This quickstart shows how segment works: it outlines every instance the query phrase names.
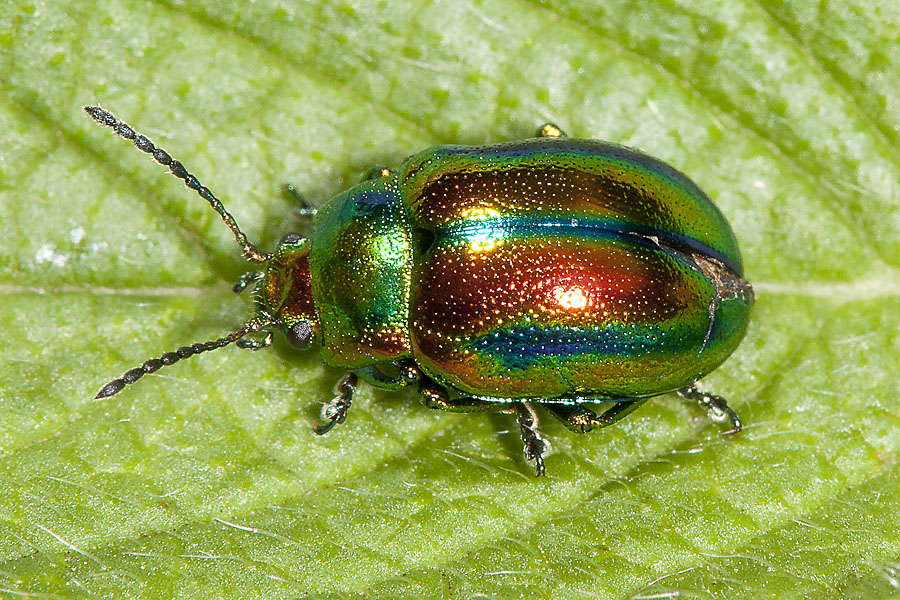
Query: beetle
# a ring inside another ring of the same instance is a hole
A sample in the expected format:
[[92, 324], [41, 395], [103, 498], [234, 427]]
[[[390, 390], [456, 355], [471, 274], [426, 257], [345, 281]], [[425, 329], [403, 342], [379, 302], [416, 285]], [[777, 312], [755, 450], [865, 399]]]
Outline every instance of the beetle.
[[[333, 198], [321, 212], [311, 208], [293, 190], [305, 213], [315, 216], [313, 237], [288, 232], [272, 253], [262, 252], [250, 242], [216, 196], [160, 147], [103, 108], [88, 105], [87, 114], [152, 157], [207, 201], [232, 231], [244, 258], [265, 268], [243, 274], [233, 289], [238, 292], [254, 285], [256, 313], [245, 325], [218, 339], [182, 347], [149, 360], [102, 387], [95, 398], [111, 397], [143, 376], [187, 358], [235, 343], [246, 350], [270, 346], [276, 329], [298, 350], [317, 345], [324, 364], [347, 371], [335, 388], [335, 397], [323, 405], [316, 433], [323, 434], [346, 419], [360, 377], [377, 388], [393, 390], [415, 385], [426, 407], [457, 412], [497, 411], [515, 414], [526, 456], [541, 476], [550, 446], [540, 433], [535, 405], [539, 404], [574, 432], [582, 433], [616, 423], [652, 397], [672, 391], [700, 403], [716, 421], [730, 420], [732, 433], [741, 430], [741, 421], [723, 398], [704, 392], [697, 382], [731, 355], [745, 334], [754, 298], [732, 228], [706, 194], [677, 169], [638, 151], [600, 140], [569, 138], [556, 125], [545, 125], [534, 138], [492, 145], [431, 147], [408, 158], [398, 169], [375, 168], [363, 182]], [[596, 404], [607, 408], [599, 414], [587, 406]]]

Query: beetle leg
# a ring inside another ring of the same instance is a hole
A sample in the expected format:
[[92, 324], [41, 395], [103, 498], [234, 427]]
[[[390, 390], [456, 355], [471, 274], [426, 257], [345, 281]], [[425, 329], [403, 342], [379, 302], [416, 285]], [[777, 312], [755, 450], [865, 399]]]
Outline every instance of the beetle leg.
[[548, 412], [558, 418], [571, 430], [578, 433], [586, 433], [596, 428], [603, 428], [615, 423], [632, 413], [644, 403], [649, 398], [641, 398], [637, 399], [617, 401], [603, 413], [598, 415], [593, 411], [583, 406], [580, 402], [574, 403], [544, 403]]
[[321, 418], [327, 423], [315, 426], [315, 431], [318, 435], [322, 435], [328, 432], [336, 424], [344, 422], [352, 402], [352, 396], [356, 389], [358, 381], [358, 376], [352, 372], [345, 375], [338, 383], [335, 387], [335, 393], [337, 394], [330, 402], [323, 404], [320, 414]]
[[591, 431], [598, 421], [598, 417], [596, 413], [579, 403], [546, 403], [545, 407], [548, 412], [565, 424], [567, 428], [576, 433], [585, 433]]
[[636, 398], [638, 399], [619, 401], [602, 413], [592, 425], [597, 429], [609, 426], [628, 416], [646, 402], [650, 398]]
[[560, 129], [557, 125], [548, 122], [543, 125], [536, 133], [536, 137], [568, 137], [568, 135]]
[[423, 376], [420, 380], [418, 390], [419, 398], [423, 405], [432, 409], [444, 410], [450, 412], [486, 412], [490, 411], [501, 412], [514, 412], [511, 403], [491, 401], [469, 397], [461, 397], [450, 399], [447, 389], [429, 378]]
[[374, 166], [368, 170], [363, 179], [365, 181], [388, 177], [392, 176], [395, 172], [391, 169], [386, 167], [380, 166]]
[[298, 216], [305, 218], [311, 218], [317, 214], [317, 209], [308, 202], [300, 193], [293, 184], [287, 183], [282, 186], [282, 192], [286, 195], [291, 197], [298, 204]]
[[512, 413], [516, 413], [524, 446], [524, 453], [527, 461], [535, 461], [536, 476], [544, 474], [545, 470], [543, 458], [550, 452], [550, 444], [542, 438], [538, 426], [537, 415], [529, 402], [504, 402], [492, 401], [469, 397], [461, 397], [450, 399], [446, 389], [427, 377], [422, 377], [419, 383], [419, 394], [421, 402], [428, 408], [438, 409], [454, 412], [481, 412], [490, 411]]
[[727, 418], [731, 424], [731, 429], [724, 433], [732, 434], [741, 431], [743, 426], [740, 417], [727, 405], [727, 401], [722, 397], [704, 392], [698, 381], [689, 386], [676, 391], [677, 393], [685, 399], [697, 401], [702, 408], [706, 409], [710, 419], [717, 422], [722, 422]]
[[260, 271], [250, 271], [242, 274], [233, 287], [233, 292], [238, 294], [245, 290], [249, 285], [258, 281], [264, 277], [264, 272]]
[[518, 402], [514, 404], [517, 415], [517, 420], [524, 445], [524, 453], [526, 461], [535, 461], [536, 477], [545, 474], [545, 468], [543, 458], [550, 453], [550, 444], [541, 437], [537, 415], [530, 402]]
[[237, 341], [236, 346], [243, 349], [254, 351], [271, 346], [273, 342], [273, 333], [268, 330], [262, 340], [251, 340], [244, 338]]
[[420, 375], [420, 371], [413, 361], [399, 361], [392, 364], [398, 369], [396, 375], [391, 376], [387, 375], [377, 366], [370, 366], [355, 370], [354, 372], [371, 385], [377, 388], [389, 390], [398, 390], [418, 382]]

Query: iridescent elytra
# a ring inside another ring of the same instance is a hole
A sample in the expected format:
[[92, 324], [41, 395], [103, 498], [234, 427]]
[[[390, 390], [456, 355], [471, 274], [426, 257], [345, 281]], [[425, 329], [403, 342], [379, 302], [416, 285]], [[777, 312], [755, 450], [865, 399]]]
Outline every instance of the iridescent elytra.
[[302, 214], [315, 217], [312, 238], [288, 232], [270, 254], [251, 243], [216, 197], [170, 155], [106, 110], [92, 105], [84, 111], [166, 167], [212, 206], [232, 231], [246, 259], [263, 267], [244, 274], [234, 287], [236, 292], [255, 286], [256, 312], [243, 326], [216, 340], [185, 346], [144, 363], [105, 385], [96, 398], [112, 396], [144, 375], [191, 356], [232, 344], [254, 350], [270, 345], [276, 328], [299, 350], [317, 346], [325, 364], [348, 372], [337, 384], [335, 397], [323, 405], [319, 435], [345, 420], [360, 377], [377, 388], [395, 390], [414, 385], [426, 407], [458, 412], [495, 411], [515, 414], [527, 458], [541, 475], [549, 445], [538, 429], [537, 404], [579, 434], [613, 424], [652, 397], [672, 391], [699, 402], [715, 420], [729, 419], [732, 433], [741, 429], [741, 421], [722, 398], [702, 391], [697, 382], [731, 355], [745, 334], [754, 298], [732, 228], [706, 194], [677, 169], [638, 151], [604, 141], [566, 137], [555, 125], [545, 125], [535, 138], [483, 146], [440, 145], [414, 154], [396, 169], [374, 168], [363, 182], [333, 198], [322, 210], [311, 209], [293, 189]]

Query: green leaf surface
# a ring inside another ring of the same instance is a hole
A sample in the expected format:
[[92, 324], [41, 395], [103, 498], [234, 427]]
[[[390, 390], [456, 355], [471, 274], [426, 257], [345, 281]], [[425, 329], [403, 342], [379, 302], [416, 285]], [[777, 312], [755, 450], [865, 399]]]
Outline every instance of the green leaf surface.
[[[900, 415], [900, 5], [894, 0], [735, 0], [640, 3], [606, 0], [180, 2], [113, 0], [91, 3], [9, 0], [0, 6], [0, 380], [0, 597], [73, 598], [884, 598], [900, 596]], [[167, 149], [221, 197], [250, 236], [266, 249], [298, 224], [294, 208], [277, 191], [290, 181], [318, 206], [353, 183], [372, 165], [398, 165], [406, 155], [436, 143], [477, 143], [523, 138], [549, 119], [576, 136], [603, 138], [641, 148], [686, 172], [712, 196], [735, 228], [758, 299], [748, 337], [730, 361], [706, 379], [707, 387], [729, 398], [748, 426], [732, 439], [695, 408], [670, 395], [657, 399], [615, 427], [581, 437], [545, 420], [544, 434], [554, 441], [546, 478], [535, 479], [509, 417], [439, 413], [419, 407], [413, 394], [360, 390], [347, 423], [321, 438], [310, 427], [340, 374], [280, 342], [267, 352], [221, 350], [159, 372], [110, 400], [91, 400], [99, 386], [142, 361], [187, 342], [212, 339], [239, 326], [252, 308], [229, 289], [245, 267], [226, 228], [206, 205], [151, 160], [87, 119], [80, 106], [101, 103]]]

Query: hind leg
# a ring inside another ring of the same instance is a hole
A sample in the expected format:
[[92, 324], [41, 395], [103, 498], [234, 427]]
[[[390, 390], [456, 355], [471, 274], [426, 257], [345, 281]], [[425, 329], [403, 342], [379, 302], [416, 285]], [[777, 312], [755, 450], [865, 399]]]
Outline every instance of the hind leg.
[[696, 382], [690, 386], [681, 389], [676, 392], [685, 399], [696, 401], [703, 408], [707, 411], [710, 419], [717, 422], [721, 422], [727, 419], [730, 421], [731, 429], [725, 433], [736, 433], [742, 430], [743, 425], [740, 418], [728, 405], [726, 400], [722, 397], [707, 393], [703, 391], [699, 383]]

